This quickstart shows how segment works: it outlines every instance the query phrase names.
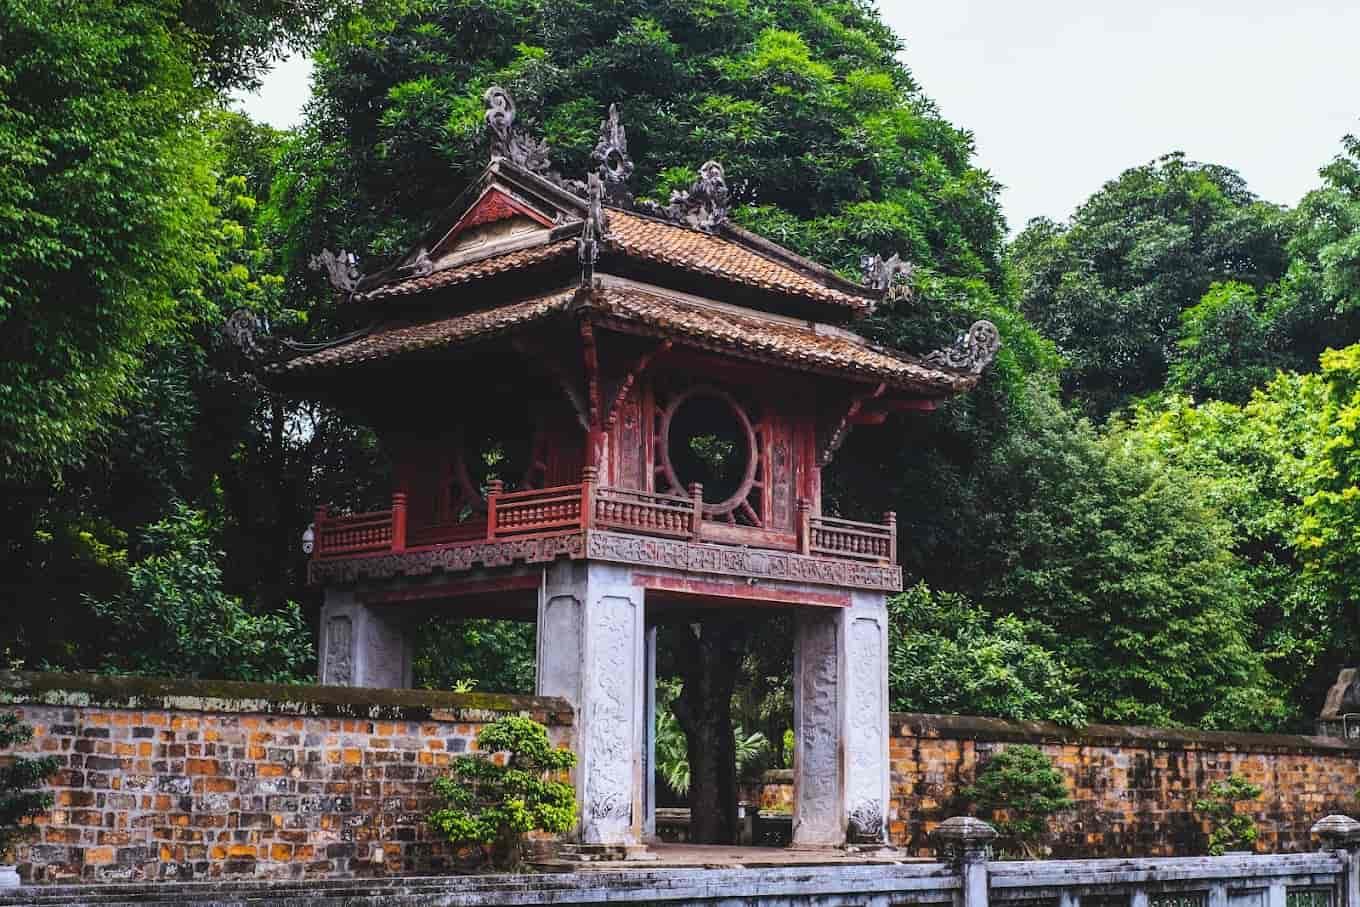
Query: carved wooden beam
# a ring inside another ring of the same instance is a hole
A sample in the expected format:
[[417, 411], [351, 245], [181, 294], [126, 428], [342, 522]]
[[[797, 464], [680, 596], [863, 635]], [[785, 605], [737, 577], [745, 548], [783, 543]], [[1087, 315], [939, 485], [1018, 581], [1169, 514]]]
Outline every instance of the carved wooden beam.
[[673, 347], [672, 339], [666, 339], [656, 347], [644, 353], [636, 359], [620, 381], [606, 415], [605, 422], [606, 429], [612, 429], [616, 423], [620, 410], [635, 382], [650, 366], [656, 357], [665, 353]]
[[511, 341], [512, 347], [527, 360], [545, 369], [556, 382], [571, 405], [577, 421], [583, 431], [590, 432], [589, 409], [586, 392], [579, 377], [573, 374], [573, 370], [562, 357], [542, 344], [533, 343], [522, 337], [514, 337]]
[[581, 319], [580, 324], [580, 334], [582, 341], [583, 366], [585, 378], [585, 386], [588, 411], [588, 431], [598, 431], [602, 428], [599, 365], [599, 356], [593, 326], [588, 319]]
[[817, 454], [817, 466], [822, 467], [828, 465], [848, 434], [856, 418], [867, 402], [881, 397], [887, 388], [886, 383], [880, 383], [871, 391], [853, 396], [839, 419], [831, 431], [819, 438]]

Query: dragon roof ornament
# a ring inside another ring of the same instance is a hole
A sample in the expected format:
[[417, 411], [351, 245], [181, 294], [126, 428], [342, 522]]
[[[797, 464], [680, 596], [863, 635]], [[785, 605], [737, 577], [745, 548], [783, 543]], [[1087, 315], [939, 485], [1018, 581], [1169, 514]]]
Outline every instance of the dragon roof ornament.
[[[886, 259], [876, 254], [861, 256], [862, 281], [866, 288], [879, 293], [890, 299], [908, 298], [911, 293], [909, 283], [916, 267], [911, 262], [903, 260], [897, 253]], [[900, 274], [901, 280], [897, 280]]]
[[711, 160], [699, 167], [699, 175], [687, 191], [677, 190], [672, 193], [669, 205], [662, 209], [670, 219], [707, 232], [714, 232], [727, 219], [729, 196], [722, 165]]
[[633, 198], [628, 182], [634, 169], [634, 164], [628, 153], [626, 131], [620, 119], [617, 104], [610, 103], [607, 119], [601, 122], [600, 137], [592, 153], [591, 160], [603, 184], [604, 198], [611, 203], [623, 206], [632, 206]]
[[923, 357], [925, 362], [943, 366], [978, 375], [992, 362], [1000, 348], [1001, 342], [998, 329], [991, 321], [981, 320], [972, 324], [966, 333], [959, 336], [951, 346], [931, 352]]
[[551, 164], [547, 143], [528, 134], [515, 127], [516, 109], [513, 99], [506, 90], [498, 86], [492, 86], [483, 94], [487, 107], [485, 118], [491, 136], [491, 154], [493, 159], [503, 158], [526, 170], [558, 181], [551, 172]]

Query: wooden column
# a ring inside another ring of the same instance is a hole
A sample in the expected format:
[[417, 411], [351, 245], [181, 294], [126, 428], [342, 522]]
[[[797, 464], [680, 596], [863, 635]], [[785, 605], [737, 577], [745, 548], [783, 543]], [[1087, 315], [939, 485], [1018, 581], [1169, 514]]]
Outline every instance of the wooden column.
[[595, 492], [598, 482], [598, 466], [590, 465], [583, 468], [582, 477], [580, 526], [584, 530], [590, 529], [593, 523]]
[[698, 482], [691, 482], [688, 489], [691, 497], [694, 511], [692, 516], [691, 537], [694, 541], [698, 541], [701, 537], [703, 518], [703, 484]]
[[391, 507], [392, 533], [391, 550], [395, 553], [404, 552], [406, 548], [407, 526], [407, 493], [398, 491], [393, 494]]
[[808, 499], [800, 497], [796, 502], [797, 514], [797, 538], [798, 552], [805, 555], [809, 553], [810, 547], [810, 529], [811, 505]]
[[488, 483], [487, 506], [487, 541], [494, 541], [497, 530], [497, 507], [498, 499], [503, 490], [504, 484], [501, 479], [493, 479]]

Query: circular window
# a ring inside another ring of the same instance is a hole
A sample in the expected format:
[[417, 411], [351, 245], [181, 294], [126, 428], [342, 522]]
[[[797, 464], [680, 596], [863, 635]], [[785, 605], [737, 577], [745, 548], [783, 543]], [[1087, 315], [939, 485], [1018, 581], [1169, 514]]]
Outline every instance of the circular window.
[[702, 482], [706, 513], [711, 514], [727, 513], [739, 506], [749, 493], [755, 473], [755, 441], [749, 418], [731, 396], [715, 388], [699, 387], [690, 390], [676, 398], [665, 411], [662, 426], [665, 475], [676, 493], [683, 493], [692, 482]]

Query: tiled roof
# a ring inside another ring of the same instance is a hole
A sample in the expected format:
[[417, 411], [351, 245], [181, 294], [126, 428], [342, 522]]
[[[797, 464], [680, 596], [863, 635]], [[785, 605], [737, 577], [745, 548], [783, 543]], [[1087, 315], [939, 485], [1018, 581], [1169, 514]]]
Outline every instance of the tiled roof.
[[543, 263], [575, 254], [575, 239], [567, 239], [508, 252], [416, 277], [410, 277], [385, 284], [355, 297], [355, 301], [371, 301], [414, 294], [435, 289], [453, 286]]
[[759, 253], [737, 242], [697, 230], [609, 208], [606, 245], [638, 257], [777, 292], [792, 294], [823, 302], [846, 306], [858, 311], [866, 311], [873, 306], [870, 296], [845, 292], [828, 286], [788, 264]]
[[[928, 365], [914, 358], [876, 347], [841, 329], [813, 325], [808, 322], [680, 300], [632, 287], [611, 286], [594, 290], [587, 307], [594, 317], [620, 330], [633, 330], [674, 338], [678, 343], [729, 353], [794, 368], [882, 381], [929, 395], [947, 396], [968, 389], [977, 381], [976, 376]], [[526, 325], [568, 310], [577, 294], [573, 289], [482, 310], [462, 313], [434, 321], [379, 330], [339, 346], [298, 357], [277, 367], [278, 372], [296, 373], [384, 359], [413, 352], [453, 346]]]
[[[755, 250], [739, 241], [612, 208], [607, 211], [608, 230], [604, 238], [604, 248], [633, 257], [777, 293], [795, 296], [861, 313], [872, 308], [873, 298], [833, 287], [789, 263]], [[408, 277], [389, 282], [354, 297], [356, 301], [376, 301], [454, 286], [575, 255], [575, 239], [563, 239], [548, 244], [508, 252], [418, 277]]]
[[687, 303], [630, 288], [606, 288], [592, 293], [591, 308], [608, 319], [649, 327], [657, 333], [675, 337], [677, 342], [736, 353], [799, 368], [836, 373], [850, 373], [927, 393], [954, 394], [970, 388], [977, 380], [976, 376], [932, 366], [909, 356], [876, 347], [840, 329], [819, 328], [792, 319], [764, 317], [754, 311], [749, 315], [719, 308]]
[[575, 289], [486, 309], [464, 313], [439, 320], [380, 329], [343, 344], [289, 360], [278, 365], [275, 370], [284, 373], [296, 373], [389, 358], [401, 354], [448, 346], [482, 338], [535, 321], [565, 310], [575, 295]]

